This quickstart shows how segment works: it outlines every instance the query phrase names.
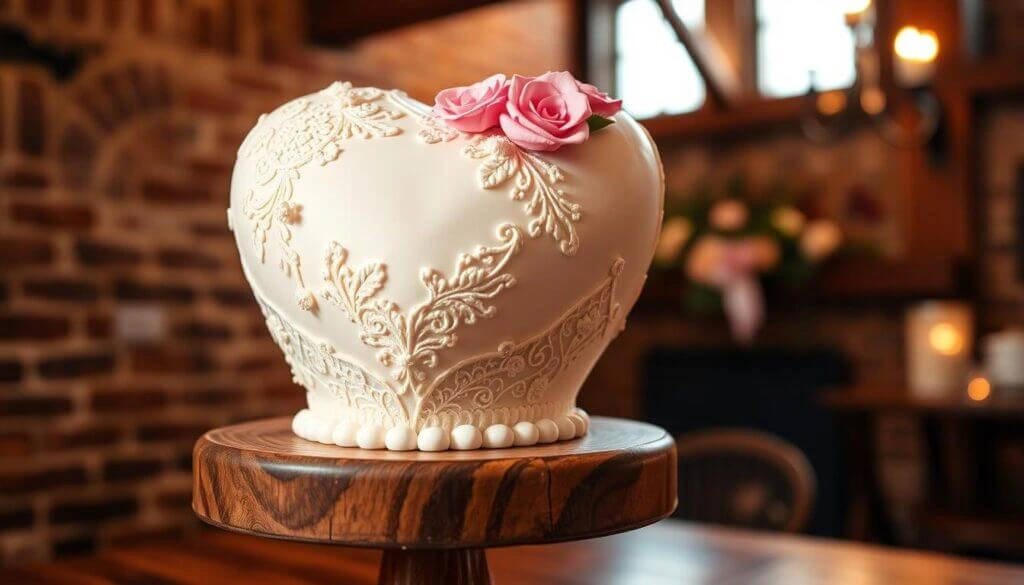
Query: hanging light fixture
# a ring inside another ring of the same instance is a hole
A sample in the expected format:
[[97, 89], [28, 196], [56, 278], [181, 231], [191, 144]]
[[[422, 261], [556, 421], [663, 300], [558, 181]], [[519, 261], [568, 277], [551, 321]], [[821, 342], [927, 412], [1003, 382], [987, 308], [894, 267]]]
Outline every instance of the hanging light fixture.
[[[854, 39], [856, 79], [849, 89], [817, 92], [813, 73], [805, 113], [801, 121], [804, 133], [812, 140], [819, 142], [832, 141], [848, 133], [859, 119], [868, 118], [887, 143], [902, 147], [914, 147], [927, 143], [937, 132], [941, 117], [939, 103], [930, 87], [935, 71], [935, 61], [940, 50], [938, 36], [933, 32], [910, 26], [903, 27], [893, 40], [893, 67], [895, 88], [888, 90], [882, 85], [880, 57], [876, 42], [875, 10], [871, 0], [848, 0], [845, 12], [845, 20]], [[904, 89], [911, 98], [916, 114], [909, 117], [912, 121], [909, 125], [896, 120], [893, 104], [893, 89]]]

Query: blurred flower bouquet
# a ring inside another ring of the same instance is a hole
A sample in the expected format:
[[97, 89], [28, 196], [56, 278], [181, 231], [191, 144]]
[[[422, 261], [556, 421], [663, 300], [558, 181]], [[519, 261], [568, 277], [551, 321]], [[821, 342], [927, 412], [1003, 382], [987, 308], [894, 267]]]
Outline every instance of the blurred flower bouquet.
[[665, 269], [681, 269], [687, 281], [684, 300], [688, 308], [698, 311], [722, 310], [728, 319], [733, 337], [742, 344], [752, 342], [764, 319], [764, 285], [768, 283], [794, 288], [806, 285], [818, 265], [836, 251], [842, 242], [842, 234], [836, 222], [825, 218], [808, 218], [781, 189], [763, 197], [751, 197], [741, 178], [732, 181], [724, 193], [714, 193], [705, 189], [688, 198], [666, 204], [666, 213], [655, 257], [655, 266]]

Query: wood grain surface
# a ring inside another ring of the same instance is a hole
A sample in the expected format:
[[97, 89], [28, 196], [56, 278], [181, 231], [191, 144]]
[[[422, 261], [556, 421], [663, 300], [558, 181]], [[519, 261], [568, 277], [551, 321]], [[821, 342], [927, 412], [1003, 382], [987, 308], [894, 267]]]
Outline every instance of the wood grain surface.
[[[1024, 582], [1024, 566], [981, 562], [949, 556], [782, 534], [704, 527], [667, 519], [636, 531], [592, 540], [551, 545], [516, 547], [488, 551], [489, 562], [498, 585], [917, 585], [1018, 585]], [[310, 585], [325, 584], [372, 585], [377, 582], [381, 553], [370, 549], [293, 543], [211, 530], [193, 539], [106, 550], [94, 555], [0, 571], [0, 583], [23, 585], [71, 584], [94, 585], [132, 584], [173, 585]]]
[[312, 443], [293, 436], [288, 418], [270, 419], [226, 427], [209, 432], [196, 443], [193, 462], [194, 474], [193, 508], [199, 517], [213, 525], [245, 533], [297, 540], [384, 548], [397, 547], [418, 549], [471, 548], [560, 541], [588, 538], [637, 528], [668, 516], [676, 506], [676, 455], [673, 441], [662, 429], [644, 423], [595, 417], [590, 433], [581, 439], [539, 447], [440, 453], [368, 451]]

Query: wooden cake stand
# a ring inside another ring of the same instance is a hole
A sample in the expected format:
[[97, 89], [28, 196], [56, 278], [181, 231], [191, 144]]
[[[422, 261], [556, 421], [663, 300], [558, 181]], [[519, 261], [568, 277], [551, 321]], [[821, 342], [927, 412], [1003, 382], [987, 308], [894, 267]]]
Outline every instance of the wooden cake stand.
[[220, 428], [206, 433], [195, 445], [193, 507], [200, 519], [220, 528], [266, 537], [384, 549], [379, 584], [490, 584], [484, 548], [523, 544], [539, 544], [591, 538], [639, 528], [668, 516], [676, 506], [676, 454], [673, 439], [663, 430], [650, 424], [595, 416], [589, 434], [579, 439], [549, 445], [498, 450], [450, 451], [440, 453], [369, 451], [317, 444], [293, 436], [289, 418], [267, 419]]

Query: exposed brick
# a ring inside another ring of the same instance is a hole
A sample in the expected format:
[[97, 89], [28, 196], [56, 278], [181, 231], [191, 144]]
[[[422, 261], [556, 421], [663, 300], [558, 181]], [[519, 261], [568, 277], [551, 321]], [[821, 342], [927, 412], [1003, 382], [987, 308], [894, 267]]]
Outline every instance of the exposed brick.
[[156, 503], [159, 508], [172, 511], [189, 509], [191, 505], [192, 495], [192, 491], [189, 486], [183, 486], [178, 489], [166, 489], [157, 494], [156, 499]]
[[190, 233], [201, 238], [219, 238], [228, 239], [232, 237], [232, 233], [228, 228], [226, 222], [221, 223], [197, 222], [190, 225]]
[[129, 280], [120, 280], [115, 283], [114, 294], [119, 300], [136, 301], [169, 302], [174, 303], [191, 303], [195, 297], [195, 291], [182, 286], [172, 285], [146, 284]]
[[113, 323], [111, 318], [107, 315], [91, 314], [86, 318], [86, 330], [89, 337], [93, 339], [110, 339], [113, 335]]
[[264, 356], [248, 356], [241, 359], [236, 363], [234, 369], [241, 373], [268, 371], [280, 366], [283, 364], [283, 360], [278, 357]]
[[70, 330], [69, 320], [65, 317], [57, 317], [40, 314], [0, 314], [0, 340], [9, 340], [13, 339], [26, 340], [52, 340], [66, 337]]
[[100, 147], [97, 140], [90, 131], [85, 128], [79, 123], [71, 123], [65, 130], [60, 142], [59, 150], [61, 159], [64, 181], [69, 185], [79, 187], [87, 185], [91, 177], [92, 165]]
[[10, 171], [4, 174], [0, 182], [9, 188], [39, 190], [47, 188], [51, 183], [50, 176], [43, 171], [31, 169], [18, 168]]
[[62, 396], [23, 396], [5, 397], [0, 398], [0, 418], [13, 417], [30, 417], [37, 418], [65, 414], [71, 412], [73, 405], [70, 399]]
[[117, 458], [104, 462], [102, 475], [105, 481], [111, 482], [132, 481], [152, 477], [159, 474], [163, 469], [163, 464], [159, 459], [151, 458]]
[[46, 240], [38, 239], [11, 237], [0, 237], [0, 267], [5, 266], [9, 267], [20, 266], [49, 264], [53, 260], [55, 255], [52, 245]]
[[66, 451], [81, 448], [89, 447], [108, 446], [116, 444], [120, 441], [122, 434], [121, 429], [115, 426], [107, 425], [105, 426], [87, 426], [78, 428], [58, 430], [48, 433], [46, 440], [46, 448], [55, 451]]
[[199, 321], [190, 321], [179, 324], [173, 328], [173, 334], [177, 337], [185, 339], [200, 340], [226, 340], [232, 338], [232, 332], [230, 328], [221, 324], [208, 323]]
[[36, 226], [54, 228], [83, 229], [91, 227], [94, 222], [94, 213], [90, 207], [80, 204], [32, 203], [18, 202], [11, 205], [11, 217], [18, 222], [31, 224]]
[[214, 200], [213, 193], [207, 186], [198, 184], [184, 184], [180, 182], [172, 183], [162, 179], [149, 179], [143, 182], [141, 190], [143, 198], [149, 202], [161, 204], [173, 204], [192, 205], [202, 203], [208, 203]]
[[94, 266], [131, 266], [136, 265], [142, 260], [143, 254], [137, 250], [116, 244], [89, 240], [79, 240], [75, 246], [77, 258], [85, 265]]
[[50, 519], [52, 523], [57, 524], [95, 523], [108, 520], [133, 516], [137, 513], [139, 507], [138, 502], [135, 498], [126, 496], [116, 497], [106, 497], [67, 501], [54, 505], [50, 513]]
[[0, 494], [11, 495], [36, 492], [40, 490], [71, 486], [84, 485], [88, 480], [86, 469], [81, 465], [76, 464], [61, 467], [35, 468], [22, 467], [0, 471]]
[[134, 372], [149, 374], [171, 374], [204, 373], [212, 371], [216, 367], [210, 353], [199, 349], [191, 350], [171, 350], [160, 348], [139, 348], [131, 353], [131, 367]]
[[24, 368], [20, 361], [13, 360], [0, 360], [0, 382], [15, 382], [21, 380]]
[[241, 388], [234, 388], [226, 387], [222, 388], [212, 387], [189, 390], [182, 394], [181, 399], [184, 403], [192, 405], [213, 406], [232, 404], [241, 402], [245, 394]]
[[0, 435], [0, 457], [15, 457], [28, 455], [32, 452], [33, 440], [31, 435], [26, 432], [2, 432]]
[[21, 152], [33, 156], [42, 155], [46, 146], [45, 138], [48, 134], [47, 125], [50, 117], [46, 111], [47, 104], [45, 88], [37, 81], [27, 79], [22, 81], [18, 89], [18, 110], [19, 144]]
[[24, 291], [27, 296], [48, 300], [89, 303], [95, 302], [99, 296], [99, 290], [97, 286], [85, 281], [67, 278], [49, 278], [43, 279], [27, 280], [24, 284]]
[[139, 441], [144, 442], [181, 441], [193, 442], [208, 430], [208, 425], [167, 422], [142, 424], [137, 431], [137, 437]]
[[198, 86], [192, 86], [187, 89], [183, 97], [184, 104], [193, 109], [206, 113], [232, 115], [236, 115], [243, 106], [238, 99], [221, 92], [216, 92], [210, 89]]
[[92, 410], [98, 413], [123, 412], [132, 413], [161, 408], [167, 404], [167, 396], [165, 392], [157, 389], [127, 387], [129, 388], [116, 388], [96, 390], [92, 393], [90, 406]]
[[32, 527], [35, 522], [35, 513], [33, 509], [29, 507], [20, 507], [16, 508], [8, 508], [0, 509], [0, 527], [4, 530], [15, 530], [28, 528]]
[[40, 375], [45, 378], [56, 379], [64, 379], [111, 373], [115, 365], [115, 359], [114, 354], [107, 352], [100, 353], [76, 354], [40, 360], [38, 367]]
[[222, 305], [237, 307], [246, 307], [255, 306], [255, 302], [252, 293], [249, 289], [242, 288], [222, 287], [216, 287], [211, 291], [211, 295], [216, 302]]
[[221, 264], [218, 258], [193, 250], [176, 249], [166, 248], [158, 251], [157, 256], [159, 263], [166, 268], [183, 269], [192, 269], [215, 270], [219, 268]]

